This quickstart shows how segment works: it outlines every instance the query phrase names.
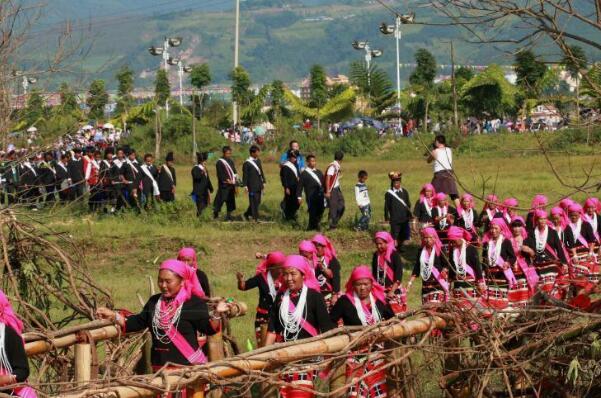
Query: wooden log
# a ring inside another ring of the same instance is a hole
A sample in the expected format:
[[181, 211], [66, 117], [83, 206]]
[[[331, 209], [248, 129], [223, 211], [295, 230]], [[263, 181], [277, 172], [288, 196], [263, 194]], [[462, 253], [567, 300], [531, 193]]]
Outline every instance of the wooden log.
[[[313, 356], [337, 353], [346, 348], [351, 340], [360, 336], [361, 332], [354, 332], [305, 343], [301, 342], [279, 349], [275, 345], [274, 350], [254, 355], [249, 355], [242, 359], [235, 357], [220, 361], [218, 365], [209, 364], [180, 370], [166, 371], [162, 377], [156, 377], [148, 381], [149, 385], [159, 387], [171, 386], [177, 389], [184, 388], [186, 383], [182, 381], [182, 374], [193, 376], [211, 375], [220, 378], [226, 378], [238, 376], [245, 373], [244, 370], [260, 370], [267, 369], [275, 364], [285, 364]], [[438, 316], [429, 317], [382, 325], [378, 329], [378, 338], [372, 343], [416, 335], [424, 333], [433, 328], [446, 328], [446, 321]], [[70, 394], [59, 394], [64, 398], [112, 397], [127, 398], [135, 398], [156, 396], [156, 390], [140, 387], [139, 383], [135, 385], [127, 385], [124, 381], [120, 381], [122, 385]], [[193, 382], [198, 384], [198, 379]]]
[[91, 344], [87, 343], [79, 343], [75, 345], [74, 353], [75, 369], [75, 381], [78, 383], [84, 383], [88, 382], [92, 379], [91, 377], [92, 355]]

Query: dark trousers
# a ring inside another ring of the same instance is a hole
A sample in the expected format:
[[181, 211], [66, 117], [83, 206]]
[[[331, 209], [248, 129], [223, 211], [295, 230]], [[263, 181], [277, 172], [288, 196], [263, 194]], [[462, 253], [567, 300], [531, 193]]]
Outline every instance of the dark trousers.
[[196, 202], [197, 216], [198, 217], [200, 217], [201, 216], [203, 211], [208, 207], [208, 196], [206, 197], [201, 197], [197, 198]]
[[329, 225], [331, 229], [337, 228], [339, 220], [341, 219], [344, 213], [345, 209], [345, 203], [343, 195], [340, 188], [334, 188], [330, 193], [330, 197], [328, 201], [329, 213]]
[[72, 183], [74, 184], [71, 188], [71, 198], [72, 200], [76, 200], [84, 196], [84, 189], [85, 181], [83, 180], [81, 181]]
[[144, 202], [144, 209], [148, 211], [154, 209], [154, 208], [156, 204], [156, 199], [152, 190], [148, 190], [150, 191], [145, 191], [143, 192]]
[[309, 217], [308, 230], [316, 230], [316, 231], [320, 230], [320, 224], [325, 210], [324, 201], [324, 196], [319, 196], [314, 199], [308, 202], [308, 209]]
[[103, 196], [104, 194], [102, 185], [91, 185], [90, 188], [90, 194], [88, 202], [89, 208], [91, 212], [96, 211], [100, 209], [102, 205], [103, 201]]
[[390, 224], [391, 233], [392, 237], [396, 240], [397, 244], [397, 250], [401, 251], [400, 250], [403, 245], [404, 241], [408, 240], [410, 237], [410, 226], [409, 221], [401, 222], [395, 222], [391, 221]]
[[55, 201], [55, 197], [56, 185], [52, 184], [45, 186], [45, 194], [44, 201], [47, 202], [51, 202]]
[[130, 208], [140, 210], [139, 201], [138, 202], [137, 192], [135, 196], [134, 194], [135, 189], [133, 185], [133, 184], [127, 187], [127, 196], [128, 204]]
[[217, 218], [219, 214], [224, 203], [226, 204], [227, 212], [227, 217], [229, 218], [231, 213], [236, 209], [235, 194], [235, 187], [231, 185], [227, 186], [219, 186], [215, 199], [213, 211], [214, 218]]
[[296, 220], [298, 210], [299, 206], [298, 200], [295, 193], [297, 189], [290, 189], [290, 195], [285, 194], [284, 198], [281, 205], [283, 211], [283, 215], [285, 220]]
[[357, 228], [361, 230], [367, 230], [369, 227], [369, 223], [371, 219], [371, 206], [369, 205], [365, 205], [367, 206], [360, 207], [361, 215], [359, 219], [357, 224]]
[[175, 201], [175, 197], [173, 191], [160, 191], [160, 195], [161, 201], [166, 202], [171, 202]]
[[33, 186], [28, 186], [30, 187], [21, 187], [19, 194], [19, 202], [22, 203], [32, 204], [36, 202], [39, 195], [39, 190], [37, 187]]
[[262, 191], [257, 192], [248, 192], [249, 204], [248, 208], [244, 214], [246, 218], [251, 217], [256, 221], [257, 221], [259, 217], [259, 209], [262, 197]]
[[123, 208], [128, 206], [128, 192], [127, 188], [122, 187], [122, 185], [118, 185], [116, 189], [116, 204], [115, 208], [116, 210], [120, 210]]

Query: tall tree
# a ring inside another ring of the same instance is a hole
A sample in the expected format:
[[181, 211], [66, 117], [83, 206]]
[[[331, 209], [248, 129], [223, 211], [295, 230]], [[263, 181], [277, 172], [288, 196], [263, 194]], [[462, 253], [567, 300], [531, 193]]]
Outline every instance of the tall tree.
[[164, 106], [170, 97], [170, 92], [171, 90], [169, 81], [167, 71], [163, 69], [159, 69], [156, 75], [155, 84], [155, 101], [158, 106]]
[[133, 105], [133, 100], [132, 93], [134, 89], [134, 72], [127, 65], [123, 65], [118, 71], [115, 77], [118, 82], [118, 88], [117, 93], [118, 97], [117, 102], [116, 111], [116, 115], [127, 114]]
[[62, 82], [60, 86], [59, 91], [61, 102], [61, 109], [62, 113], [67, 114], [71, 113], [78, 109], [78, 104], [76, 95], [66, 82]]
[[[205, 87], [209, 85], [212, 79], [209, 67], [209, 65], [205, 63], [201, 64], [197, 64], [192, 67], [192, 71], [190, 73], [190, 81], [193, 87], [198, 90], [202, 91]], [[200, 96], [195, 93], [194, 92], [192, 101], [193, 103], [193, 112], [194, 116], [202, 114], [202, 105], [204, 102], [204, 93], [201, 92]]]
[[274, 80], [271, 84], [271, 89], [270, 93], [271, 105], [268, 115], [270, 119], [275, 125], [278, 130], [281, 126], [281, 117], [289, 114], [289, 111], [286, 106], [285, 101], [285, 88], [284, 83], [280, 80]]
[[39, 89], [35, 88], [29, 92], [26, 109], [25, 110], [25, 117], [27, 121], [30, 125], [35, 123], [44, 116], [45, 101]]
[[396, 103], [396, 95], [393, 89], [393, 85], [387, 73], [374, 64], [370, 65], [369, 72], [365, 62], [352, 62], [350, 66], [350, 79], [353, 85], [357, 87], [371, 109], [372, 113], [379, 114], [387, 107]]
[[463, 86], [460, 92], [463, 101], [469, 110], [469, 114], [480, 117], [485, 116], [494, 116], [501, 117], [515, 106], [515, 97], [518, 90], [505, 79], [504, 72], [500, 66], [492, 64], [483, 71], [474, 77]]
[[577, 122], [579, 122], [580, 116], [580, 81], [581, 71], [585, 70], [588, 62], [586, 54], [582, 48], [578, 46], [570, 46], [566, 49], [566, 53], [563, 58], [562, 62], [570, 76], [576, 83], [576, 112]]
[[[310, 71], [310, 95], [309, 104], [310, 106], [319, 110], [325, 105], [328, 100], [328, 91], [326, 79], [326, 74], [324, 68], [320, 65], [313, 65]], [[320, 112], [317, 112], [317, 127], [320, 131]]]
[[88, 91], [88, 95], [86, 103], [89, 108], [89, 117], [96, 120], [104, 118], [104, 108], [108, 102], [109, 98], [104, 80], [94, 80], [91, 84]]
[[232, 84], [231, 88], [232, 92], [232, 99], [237, 102], [238, 106], [243, 107], [248, 106], [252, 100], [253, 94], [250, 89], [251, 83], [250, 76], [246, 70], [241, 66], [237, 66], [230, 74], [230, 79], [232, 80]]
[[437, 63], [433, 55], [427, 49], [418, 49], [415, 54], [416, 68], [411, 74], [409, 80], [423, 105], [424, 113], [423, 126], [424, 124], [424, 131], [427, 131], [430, 105], [435, 96], [435, 87], [434, 80], [436, 76]]
[[535, 98], [539, 95], [541, 88], [539, 83], [541, 82], [547, 70], [546, 65], [530, 50], [526, 50], [516, 53], [514, 65], [517, 78], [517, 85], [522, 88], [528, 98]]

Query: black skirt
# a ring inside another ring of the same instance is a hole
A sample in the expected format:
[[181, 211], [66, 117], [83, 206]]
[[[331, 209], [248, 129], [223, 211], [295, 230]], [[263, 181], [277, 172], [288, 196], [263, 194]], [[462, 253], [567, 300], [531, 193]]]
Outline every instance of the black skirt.
[[444, 170], [434, 173], [432, 184], [437, 192], [442, 192], [448, 195], [458, 195], [458, 192], [455, 180], [452, 171]]

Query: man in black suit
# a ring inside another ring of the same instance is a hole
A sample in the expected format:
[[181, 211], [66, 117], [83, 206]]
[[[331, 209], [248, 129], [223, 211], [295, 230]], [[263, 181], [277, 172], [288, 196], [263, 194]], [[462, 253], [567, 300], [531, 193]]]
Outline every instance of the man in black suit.
[[252, 145], [249, 151], [251, 156], [243, 163], [243, 184], [248, 195], [249, 199], [249, 206], [244, 215], [245, 219], [248, 221], [251, 216], [257, 223], [259, 216], [259, 208], [261, 201], [262, 193], [266, 182], [262, 168], [261, 160], [259, 159], [260, 151], [259, 147], [255, 145]]
[[222, 147], [222, 157], [216, 163], [216, 170], [218, 182], [218, 189], [214, 203], [213, 214], [214, 219], [218, 218], [218, 216], [224, 203], [226, 203], [227, 210], [226, 221], [232, 221], [231, 213], [236, 209], [235, 195], [236, 197], [236, 189], [237, 173], [234, 162], [231, 158], [232, 154], [232, 149], [228, 146]]
[[[113, 193], [115, 200], [115, 210], [119, 210], [123, 208], [126, 204], [123, 181], [122, 176], [122, 169], [126, 161], [125, 157], [124, 148], [118, 148], [116, 152], [116, 158], [112, 160], [112, 165], [109, 173], [111, 182], [112, 183]], [[113, 211], [111, 208], [111, 212]]]
[[145, 210], [151, 209], [160, 195], [157, 179], [158, 181], [158, 169], [154, 164], [153, 154], [147, 153], [144, 156], [144, 162], [140, 167], [140, 173], [142, 193], [144, 198], [144, 206]]
[[121, 169], [121, 176], [126, 195], [127, 202], [130, 208], [134, 208], [139, 210], [138, 197], [138, 189], [140, 182], [140, 171], [137, 165], [136, 153], [134, 149], [130, 148], [127, 153], [127, 158]]
[[71, 197], [72, 200], [76, 200], [82, 197], [84, 193], [85, 182], [85, 178], [84, 163], [82, 157], [82, 153], [81, 149], [77, 148], [73, 150], [73, 158], [69, 160], [68, 167], [69, 173], [71, 180], [72, 185], [71, 192], [72, 192]]
[[322, 172], [316, 168], [317, 165], [315, 156], [311, 154], [307, 156], [307, 166], [301, 174], [296, 194], [299, 206], [302, 202], [302, 194], [304, 189], [306, 198], [309, 216], [308, 230], [319, 230], [321, 221], [325, 208], [325, 201], [323, 185], [324, 183], [324, 177]]
[[39, 194], [39, 190], [38, 188], [40, 181], [38, 170], [34, 163], [36, 156], [32, 156], [21, 163], [19, 167], [20, 171], [19, 190], [19, 198], [20, 202], [32, 205], [36, 202]]
[[197, 153], [197, 163], [191, 170], [193, 188], [192, 193], [196, 204], [197, 212], [197, 216], [200, 217], [204, 209], [207, 208], [210, 203], [210, 193], [213, 193], [214, 189], [206, 167], [206, 160], [208, 159], [208, 155], [205, 151], [204, 153]]
[[52, 152], [46, 152], [44, 155], [44, 160], [40, 164], [39, 170], [40, 174], [41, 184], [44, 186], [45, 192], [44, 202], [51, 202], [55, 200], [56, 182], [56, 171], [54, 167], [54, 156]]
[[177, 180], [176, 179], [176, 172], [173, 166], [174, 162], [174, 156], [173, 152], [169, 152], [165, 158], [165, 162], [159, 170], [158, 185], [160, 193], [160, 199], [165, 202], [171, 202], [175, 201], [175, 192]]
[[70, 200], [71, 191], [70, 184], [71, 186], [71, 181], [68, 169], [69, 156], [65, 153], [60, 155], [60, 160], [56, 164], [55, 171], [56, 169], [56, 184], [58, 191], [59, 195], [59, 199], [64, 202]]
[[385, 193], [385, 212], [384, 219], [390, 223], [391, 235], [397, 242], [397, 251], [401, 251], [404, 241], [410, 239], [410, 222], [412, 218], [411, 205], [408, 191], [401, 186], [402, 173], [398, 172], [392, 172], [388, 174], [391, 181], [391, 188]]
[[281, 204], [285, 221], [296, 220], [296, 214], [299, 207], [299, 203], [297, 198], [297, 194], [299, 179], [298, 169], [296, 164], [297, 160], [297, 155], [295, 151], [289, 149], [287, 161], [283, 163], [280, 172], [280, 177], [282, 185], [284, 189], [284, 198]]

